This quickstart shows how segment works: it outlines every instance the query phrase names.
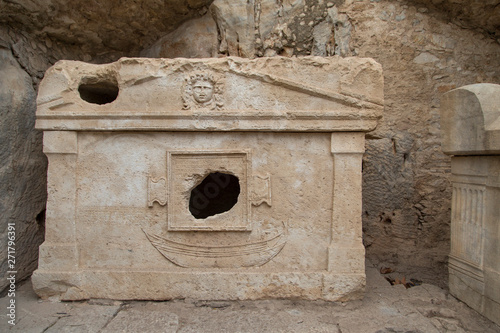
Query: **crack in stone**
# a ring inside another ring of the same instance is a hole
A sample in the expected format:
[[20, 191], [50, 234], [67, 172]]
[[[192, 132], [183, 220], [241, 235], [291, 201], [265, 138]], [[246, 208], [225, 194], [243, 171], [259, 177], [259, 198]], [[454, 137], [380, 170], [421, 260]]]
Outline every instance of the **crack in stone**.
[[126, 304], [122, 302], [115, 312], [106, 323], [106, 324], [98, 331], [101, 332], [115, 319], [119, 312], [121, 312], [123, 308], [124, 308]]

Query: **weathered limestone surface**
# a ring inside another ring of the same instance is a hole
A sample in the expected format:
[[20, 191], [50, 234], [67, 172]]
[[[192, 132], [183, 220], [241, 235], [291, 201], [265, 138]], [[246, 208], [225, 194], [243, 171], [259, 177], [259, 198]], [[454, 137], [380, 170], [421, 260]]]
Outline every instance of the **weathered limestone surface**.
[[[92, 300], [80, 302], [53, 302], [49, 300], [40, 300], [34, 292], [30, 281], [18, 288], [17, 301], [20, 308], [15, 326], [11, 326], [5, 320], [0, 322], [0, 332], [58, 333], [68, 331], [77, 331], [110, 333], [121, 332], [142, 332], [146, 326], [149, 333], [188, 332], [261, 332], [265, 333], [288, 332], [306, 333], [311, 332], [346, 333], [373, 332], [416, 332], [435, 333], [450, 332], [499, 333], [500, 327], [479, 314], [444, 290], [434, 285], [426, 284], [406, 289], [401, 285], [392, 286], [380, 275], [379, 270], [367, 261], [366, 271], [367, 281], [365, 299], [346, 303], [298, 300], [214, 301], [186, 299], [161, 302], [137, 301]], [[8, 307], [9, 297], [0, 298], [0, 308]]]
[[[376, 131], [367, 136], [367, 150], [363, 162], [364, 239], [368, 257], [382, 265], [396, 267], [401, 273], [443, 286], [447, 283], [447, 255], [449, 251], [449, 214], [451, 194], [446, 177], [450, 168], [450, 159], [441, 152], [438, 106], [443, 93], [456, 87], [482, 82], [499, 83], [500, 53], [498, 21], [499, 10], [498, 1], [438, 0], [407, 1], [380, 0], [346, 1], [283, 1], [267, 0], [253, 1], [253, 17], [245, 12], [221, 8], [238, 1], [217, 1], [214, 5], [220, 6], [225, 17], [219, 17], [214, 10], [209, 10], [210, 1], [167, 2], [138, 5], [132, 2], [100, 1], [98, 6], [86, 1], [16, 1], [0, 1], [0, 36], [11, 50], [15, 60], [31, 77], [35, 88], [49, 66], [60, 59], [71, 59], [97, 63], [112, 62], [123, 56], [135, 56], [152, 51], [149, 56], [174, 56], [191, 57], [212, 52], [213, 33], [204, 29], [224, 22], [228, 23], [225, 31], [217, 31], [217, 56], [238, 55], [237, 48], [228, 49], [220, 48], [224, 35], [234, 42], [241, 31], [254, 31], [254, 40], [245, 39], [245, 43], [254, 45], [254, 55], [355, 55], [373, 58], [383, 66], [385, 82], [385, 113]], [[36, 201], [39, 193], [32, 192], [22, 198], [27, 202]], [[46, 163], [44, 156], [38, 151], [37, 165]], [[35, 257], [37, 252], [33, 248], [28, 256]], [[244, 0], [241, 7], [246, 8], [248, 1]], [[14, 208], [8, 205], [6, 215]]]
[[[81, 46], [86, 54], [118, 51], [136, 55], [143, 48], [152, 44], [162, 36], [171, 32], [185, 21], [205, 14], [212, 3], [219, 8], [232, 7], [231, 13], [226, 12], [220, 19], [240, 25], [241, 30], [231, 27], [226, 31], [221, 31], [222, 35], [235, 36], [234, 42], [246, 44], [244, 34], [253, 35], [255, 27], [262, 32], [273, 30], [274, 25], [279, 39], [279, 25], [288, 24], [298, 40], [307, 41], [307, 36], [312, 37], [311, 31], [324, 19], [323, 10], [328, 6], [362, 7], [377, 6], [380, 13], [390, 14], [390, 6], [418, 6], [421, 13], [425, 15], [431, 14], [462, 27], [481, 30], [498, 39], [499, 35], [499, 13], [498, 0], [472, 1], [467, 0], [371, 1], [335, 0], [323, 1], [287, 0], [283, 1], [267, 0], [245, 0], [227, 1], [223, 0], [155, 1], [141, 5], [134, 2], [100, 1], [99, 5], [85, 0], [75, 0], [70, 3], [62, 0], [40, 1], [16, 0], [0, 2], [0, 23], [29, 32], [38, 38], [50, 38]], [[253, 16], [258, 24], [245, 28], [243, 22]], [[299, 29], [289, 24], [291, 18], [297, 23], [304, 22]], [[235, 16], [234, 12], [244, 14]], [[246, 31], [242, 36], [241, 31]]]
[[445, 153], [455, 155], [500, 155], [500, 85], [490, 84], [476, 84], [459, 88], [449, 92], [443, 96], [441, 104], [441, 123], [443, 134], [443, 139], [442, 148]]
[[0, 1], [0, 22], [20, 30], [25, 30], [38, 37], [46, 37], [81, 46], [84, 54], [96, 54], [109, 51], [130, 52], [137, 55], [143, 45], [150, 45], [165, 33], [173, 30], [186, 20], [203, 15], [206, 11], [212, 0], [187, 0], [152, 1], [144, 4], [128, 1], [121, 2], [116, 0], [95, 2], [86, 0], [69, 2], [64, 0], [38, 1], [22, 1]]
[[384, 69], [384, 93], [385, 101], [384, 116], [376, 130], [368, 135], [363, 167], [364, 179], [363, 187], [364, 233], [367, 256], [387, 266], [395, 266], [407, 275], [444, 286], [447, 280], [447, 265], [450, 235], [449, 216], [451, 191], [447, 177], [450, 169], [450, 159], [441, 150], [441, 141], [439, 103], [443, 93], [456, 87], [479, 82], [500, 83], [500, 45], [496, 42], [470, 30], [458, 29], [425, 6], [396, 1], [362, 2], [355, 1], [347, 8], [339, 8], [339, 12], [347, 12], [352, 26], [350, 48], [358, 56], [374, 58]]
[[[46, 160], [40, 152], [42, 141], [41, 132], [34, 131], [35, 119], [34, 114], [35, 106], [34, 99], [36, 95], [30, 77], [19, 65], [13, 56], [9, 47], [0, 41], [0, 143], [0, 187], [1, 191], [0, 202], [0, 277], [0, 291], [7, 285], [7, 271], [17, 271], [18, 280], [28, 277], [36, 267], [38, 246], [43, 239], [44, 210], [46, 197], [45, 185], [46, 177], [46, 169], [44, 164], [38, 162]], [[15, 232], [9, 236], [15, 236], [15, 240], [9, 245], [8, 241], [8, 231]], [[16, 230], [8, 230], [9, 222]]]
[[[285, 298], [348, 300], [362, 298], [365, 281], [361, 220], [361, 166], [366, 132], [375, 128], [383, 110], [383, 81], [381, 66], [371, 59], [331, 57], [283, 58], [279, 57], [250, 60], [229, 57], [220, 59], [122, 59], [112, 64], [100, 65], [63, 61], [50, 68], [38, 90], [37, 128], [44, 130], [44, 151], [49, 159], [46, 239], [40, 250], [39, 268], [33, 275], [34, 288], [41, 297], [57, 297], [68, 300], [92, 298], [132, 299], [167, 299], [185, 297], [200, 299], [240, 299]], [[237, 198], [229, 207], [224, 205], [233, 198]], [[207, 207], [216, 210], [203, 215]]]
[[452, 177], [453, 191], [451, 221], [451, 250], [449, 262], [449, 282], [450, 292], [476, 310], [500, 325], [500, 152], [500, 85], [486, 84], [477, 84], [459, 88], [448, 92], [443, 98], [441, 109], [443, 137], [443, 152], [452, 155]]
[[[242, 50], [254, 50], [254, 56], [271, 55], [356, 55], [375, 58], [384, 67], [385, 89], [385, 115], [376, 131], [367, 136], [367, 150], [363, 163], [363, 176], [364, 238], [368, 256], [382, 265], [396, 267], [405, 274], [445, 286], [447, 279], [446, 266], [449, 249], [449, 214], [451, 193], [445, 176], [450, 168], [450, 160], [440, 149], [439, 101], [443, 93], [458, 86], [479, 82], [499, 83], [500, 46], [494, 39], [486, 38], [480, 33], [458, 28], [455, 24], [450, 24], [448, 16], [464, 18], [463, 23], [486, 29], [489, 36], [493, 36], [491, 26], [486, 26], [486, 17], [494, 17], [496, 11], [488, 10], [481, 12], [485, 20], [475, 20], [481, 15], [466, 11], [471, 6], [477, 9], [478, 3], [452, 4], [444, 1], [437, 4], [382, 0], [378, 1], [339, 1], [321, 2], [285, 1], [278, 3], [274, 1], [256, 1], [252, 16], [247, 13], [247, 3], [236, 7], [235, 2], [215, 1], [212, 6], [213, 19], [220, 25], [225, 23], [225, 30], [219, 32], [219, 41], [231, 40], [233, 47], [228, 49], [224, 43], [220, 43], [219, 55], [241, 55]], [[460, 16], [441, 12], [445, 5], [466, 9]], [[241, 35], [247, 35], [254, 29], [256, 39], [236, 38]], [[187, 58], [195, 50], [188, 46], [184, 53]], [[486, 9], [492, 4], [483, 2]], [[197, 39], [190, 35], [185, 40]]]
[[434, 11], [439, 12], [448, 20], [460, 27], [467, 28], [478, 28], [483, 30], [500, 42], [500, 1], [496, 0], [470, 1], [468, 0], [417, 0], [422, 4], [429, 7]]
[[174, 58], [178, 57], [193, 58], [201, 58], [216, 57], [218, 53], [218, 39], [217, 26], [209, 12], [202, 17], [189, 20], [183, 24], [177, 29], [156, 41], [151, 47], [141, 52], [141, 56], [153, 58]]

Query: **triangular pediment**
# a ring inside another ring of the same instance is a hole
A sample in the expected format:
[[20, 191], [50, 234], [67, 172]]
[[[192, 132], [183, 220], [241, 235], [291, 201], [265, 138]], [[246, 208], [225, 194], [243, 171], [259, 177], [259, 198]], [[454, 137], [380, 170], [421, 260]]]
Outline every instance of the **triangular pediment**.
[[41, 84], [38, 100], [38, 126], [44, 126], [42, 119], [80, 119], [93, 118], [126, 119], [149, 118], [168, 119], [178, 118], [187, 121], [209, 118], [234, 122], [238, 117], [259, 122], [266, 119], [311, 117], [317, 119], [347, 118], [352, 119], [367, 117], [373, 119], [380, 117], [383, 107], [383, 83], [381, 67], [371, 59], [330, 57], [283, 58], [278, 57], [251, 60], [238, 58], [206, 59], [154, 59], [124, 58], [112, 64], [95, 65], [71, 61], [60, 61], [49, 70]]

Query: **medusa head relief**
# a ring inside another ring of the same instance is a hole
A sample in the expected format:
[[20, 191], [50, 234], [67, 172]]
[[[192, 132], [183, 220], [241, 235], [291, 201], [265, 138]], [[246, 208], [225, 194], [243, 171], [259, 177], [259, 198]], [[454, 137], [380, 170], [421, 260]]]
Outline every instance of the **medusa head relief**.
[[219, 110], [223, 108], [222, 93], [223, 84], [220, 79], [211, 73], [204, 71], [196, 71], [186, 76], [183, 88], [183, 109], [200, 109]]

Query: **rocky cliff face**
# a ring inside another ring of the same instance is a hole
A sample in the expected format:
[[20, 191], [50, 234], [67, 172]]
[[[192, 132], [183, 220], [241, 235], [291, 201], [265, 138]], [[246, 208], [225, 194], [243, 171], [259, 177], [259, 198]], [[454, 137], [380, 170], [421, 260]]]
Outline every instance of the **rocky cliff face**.
[[21, 0], [1, 1], [0, 21], [17, 30], [24, 31], [37, 38], [46, 37], [72, 45], [79, 45], [82, 53], [93, 58], [103, 53], [116, 52], [126, 54], [137, 54], [144, 45], [150, 45], [166, 33], [178, 27], [180, 23], [205, 13], [212, 0], [190, 0], [150, 1], [146, 2], [107, 0], [109, 1], [83, 0], [70, 1], [62, 0], [43, 0], [37, 1]]
[[[45, 158], [41, 152], [40, 133], [33, 130], [35, 90], [46, 69], [58, 59], [75, 59], [98, 63], [115, 60], [122, 56], [177, 57], [218, 57], [227, 55], [244, 57], [317, 55], [322, 56], [353, 56], [372, 57], [383, 65], [385, 82], [385, 112], [379, 128], [367, 137], [367, 150], [364, 162], [364, 239], [368, 256], [382, 264], [394, 266], [407, 275], [443, 285], [446, 280], [446, 260], [449, 249], [449, 212], [450, 208], [449, 159], [441, 153], [438, 111], [440, 96], [452, 88], [479, 82], [500, 83], [500, 27], [500, 1], [434, 0], [405, 1], [371, 0], [224, 0], [150, 1], [147, 6], [128, 1], [9, 0], [0, 2], [0, 68], [2, 117], [0, 181], [2, 185], [0, 235], [3, 239], [8, 221], [18, 222], [18, 269], [24, 268], [24, 277], [33, 269], [43, 228]], [[6, 249], [0, 248], [0, 268], [5, 271]], [[3, 278], [0, 289], [6, 286]]]
[[[35, 119], [35, 101], [36, 93], [33, 88], [31, 78], [20, 66], [7, 46], [3, 42], [0, 46], [0, 184], [1, 191], [0, 202], [1, 217], [0, 232], [0, 269], [3, 278], [0, 284], [0, 290], [8, 284], [3, 273], [17, 269], [19, 276], [27, 276], [37, 267], [36, 261], [38, 246], [43, 239], [44, 228], [43, 224], [46, 195], [45, 190], [46, 174], [46, 160], [41, 150], [42, 134], [33, 130]], [[10, 240], [15, 242], [15, 246], [8, 246], [8, 231], [14, 231], [17, 238]], [[7, 261], [8, 253], [15, 262], [15, 267], [9, 267], [14, 261]]]

